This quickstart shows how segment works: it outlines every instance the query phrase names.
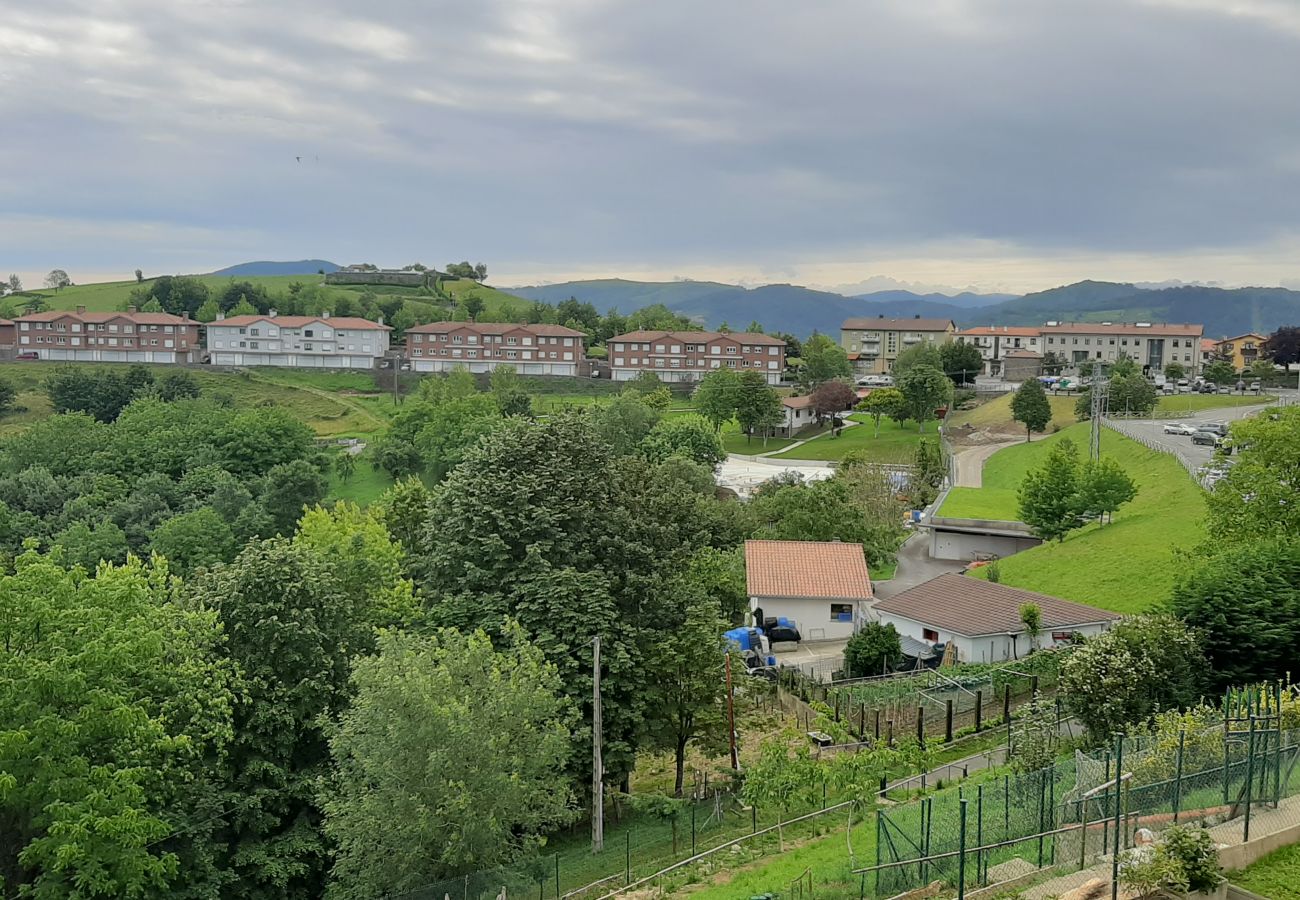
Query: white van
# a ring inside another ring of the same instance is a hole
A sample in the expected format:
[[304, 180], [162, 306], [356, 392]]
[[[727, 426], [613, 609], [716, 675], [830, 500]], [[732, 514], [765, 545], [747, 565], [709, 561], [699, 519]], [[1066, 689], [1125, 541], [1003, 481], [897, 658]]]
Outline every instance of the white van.
[[863, 387], [886, 387], [893, 386], [894, 382], [892, 376], [880, 374], [871, 374], [859, 378], [856, 382], [857, 385]]

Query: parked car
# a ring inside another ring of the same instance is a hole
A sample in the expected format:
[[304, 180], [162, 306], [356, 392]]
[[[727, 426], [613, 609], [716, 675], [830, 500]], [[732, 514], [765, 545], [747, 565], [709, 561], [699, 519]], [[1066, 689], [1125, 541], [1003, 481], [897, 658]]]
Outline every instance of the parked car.
[[1220, 437], [1226, 437], [1228, 434], [1228, 427], [1226, 423], [1218, 422], [1204, 422], [1196, 425], [1196, 431], [1207, 431], [1215, 434]]
[[1250, 390], [1254, 393], [1258, 394], [1261, 390], [1261, 381], [1253, 381], [1250, 385]]
[[1176, 422], [1165, 422], [1163, 428], [1164, 434], [1183, 435], [1190, 435], [1195, 434], [1197, 430], [1195, 426], [1186, 423]]
[[1201, 431], [1197, 430], [1191, 437], [1191, 442], [1196, 445], [1204, 445], [1214, 447], [1218, 447], [1222, 439], [1219, 435], [1209, 431]]
[[17, 354], [16, 360], [24, 361], [39, 360], [39, 354], [35, 351], [24, 351]]
[[1179, 393], [1186, 393], [1191, 391], [1191, 386], [1187, 379], [1179, 379], [1177, 383], [1177, 388]]
[[1199, 388], [1200, 393], [1205, 394], [1214, 394], [1218, 392], [1218, 386], [1212, 382], [1203, 382]]

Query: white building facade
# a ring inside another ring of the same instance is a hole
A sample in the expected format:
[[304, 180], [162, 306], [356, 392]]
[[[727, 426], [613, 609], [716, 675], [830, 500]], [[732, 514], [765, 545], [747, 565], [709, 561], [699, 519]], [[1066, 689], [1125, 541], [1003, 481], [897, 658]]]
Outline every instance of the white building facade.
[[306, 316], [279, 316], [273, 312], [268, 315], [250, 315], [219, 319], [206, 326], [209, 361], [215, 365], [246, 366], [276, 366], [309, 368], [374, 369], [377, 360], [385, 356], [389, 349], [391, 327], [383, 324], [356, 317]]
[[1003, 375], [1003, 362], [1008, 354], [1017, 351], [1028, 351], [1041, 353], [1042, 336], [1038, 328], [1011, 326], [980, 326], [957, 331], [955, 341], [972, 345], [979, 350], [984, 362], [982, 374], [992, 376]]
[[1042, 343], [1039, 350], [1045, 354], [1052, 353], [1077, 373], [1086, 374], [1096, 362], [1111, 363], [1123, 356], [1130, 358], [1148, 375], [1160, 374], [1169, 363], [1179, 363], [1190, 377], [1199, 372], [1201, 365], [1201, 345], [1203, 326], [1195, 324], [1161, 323], [1069, 323], [1049, 322], [1041, 327]]

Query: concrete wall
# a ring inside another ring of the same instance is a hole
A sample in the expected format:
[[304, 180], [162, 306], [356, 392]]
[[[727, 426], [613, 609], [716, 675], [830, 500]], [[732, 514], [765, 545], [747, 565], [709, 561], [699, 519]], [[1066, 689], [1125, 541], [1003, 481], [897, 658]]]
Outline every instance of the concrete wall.
[[1020, 537], [974, 534], [964, 532], [946, 531], [936, 528], [931, 528], [930, 556], [936, 559], [970, 561], [980, 556], [995, 555], [999, 557], [1009, 556], [1039, 545], [1041, 540], [1030, 536]]
[[[832, 640], [845, 640], [853, 635], [856, 620], [864, 608], [861, 602], [825, 599], [789, 598], [760, 598], [750, 597], [751, 611], [761, 608], [765, 617], [785, 617], [796, 620], [803, 641]], [[852, 610], [850, 621], [833, 621], [831, 617], [831, 603], [850, 603]]]
[[426, 278], [431, 279], [432, 273], [427, 277], [425, 273], [415, 272], [336, 272], [325, 275], [326, 284], [368, 284], [409, 286], [420, 287], [426, 283]]

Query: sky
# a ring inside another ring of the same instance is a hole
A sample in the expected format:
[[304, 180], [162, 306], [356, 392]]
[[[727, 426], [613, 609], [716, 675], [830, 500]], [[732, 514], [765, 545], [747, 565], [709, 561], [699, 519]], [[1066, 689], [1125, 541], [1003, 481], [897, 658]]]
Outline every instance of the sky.
[[0, 0], [0, 270], [19, 272], [31, 287], [53, 266], [80, 282], [215, 269], [245, 260], [317, 258], [393, 266], [483, 260], [493, 283], [514, 285], [588, 277], [703, 278], [747, 284], [790, 282], [848, 291], [893, 286], [1015, 292], [1095, 279], [1300, 285], [1300, 5], [1292, 0], [601, 0], [368, 0]]

